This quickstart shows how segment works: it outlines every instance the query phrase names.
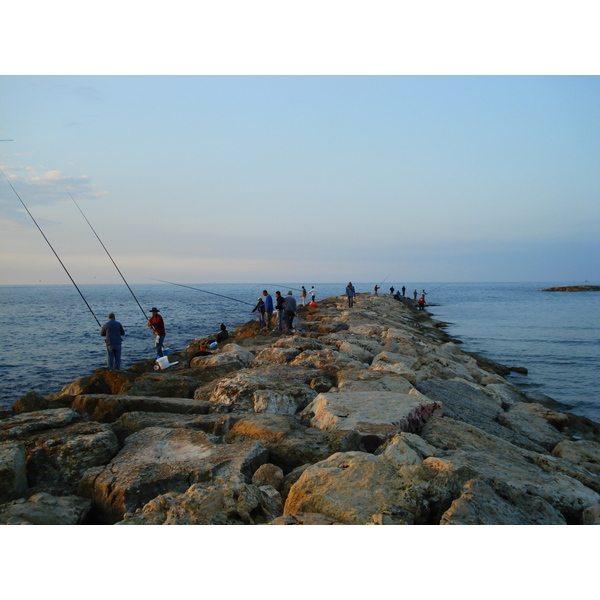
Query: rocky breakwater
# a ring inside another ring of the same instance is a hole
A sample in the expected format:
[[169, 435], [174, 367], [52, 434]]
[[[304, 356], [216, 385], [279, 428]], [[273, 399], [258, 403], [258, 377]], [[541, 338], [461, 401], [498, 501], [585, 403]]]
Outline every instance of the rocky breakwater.
[[417, 311], [412, 302], [364, 294], [348, 309], [344, 298], [331, 298], [300, 310], [300, 331], [288, 334], [261, 330], [254, 321], [235, 330], [229, 340], [209, 352], [203, 339], [169, 358], [178, 365], [156, 372], [153, 360], [140, 363], [126, 371], [100, 369], [45, 398], [31, 392], [0, 418], [0, 523], [203, 524], [573, 524], [600, 523], [600, 424], [562, 411], [554, 400], [526, 395], [504, 378], [510, 369], [461, 349], [426, 311]]

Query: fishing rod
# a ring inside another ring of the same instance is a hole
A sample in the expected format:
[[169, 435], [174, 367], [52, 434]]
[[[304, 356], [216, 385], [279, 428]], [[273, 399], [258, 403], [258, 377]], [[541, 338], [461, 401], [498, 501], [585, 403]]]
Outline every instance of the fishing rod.
[[250, 306], [254, 306], [254, 304], [234, 298], [216, 293], [194, 287], [182, 284], [178, 284], [176, 283], [158, 279], [150, 278], [151, 280], [169, 284], [194, 290], [210, 294], [224, 298], [234, 301], [250, 305]]
[[393, 271], [389, 273], [381, 283], [378, 287], [380, 288], [383, 284], [389, 277], [392, 273]]
[[132, 295], [143, 314], [145, 319], [149, 320], [145, 312], [137, 298], [111, 255], [86, 216], [67, 188], [65, 189], [79, 210], [85, 220], [88, 224], [110, 259]]
[[429, 292], [427, 293], [429, 294], [444, 286], [445, 285], [447, 284], [441, 284], [441, 285], [435, 288]]
[[2, 170], [0, 168], [0, 171], [15, 194], [18, 198], [25, 209], [47, 243], [63, 268], [71, 281], [79, 293], [84, 302], [96, 321], [99, 327], [103, 327], [102, 326], [92, 309], [75, 282], [64, 264], [60, 258], [37, 222], [11, 183]]
[[269, 284], [263, 284], [266, 285], [277, 287], [285, 288], [301, 292], [303, 291], [300, 289], [285, 285], [286, 284], [276, 284], [273, 283]]

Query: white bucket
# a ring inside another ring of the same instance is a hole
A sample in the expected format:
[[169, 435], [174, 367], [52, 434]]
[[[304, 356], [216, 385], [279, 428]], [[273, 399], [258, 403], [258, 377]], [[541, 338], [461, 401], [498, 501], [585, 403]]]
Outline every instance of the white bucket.
[[165, 369], [169, 367], [170, 366], [168, 356], [163, 356], [155, 360], [160, 369]]

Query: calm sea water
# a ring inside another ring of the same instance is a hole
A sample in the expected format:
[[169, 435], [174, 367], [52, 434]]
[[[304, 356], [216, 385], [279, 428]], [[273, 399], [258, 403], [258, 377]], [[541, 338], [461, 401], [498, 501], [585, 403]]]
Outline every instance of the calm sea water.
[[[560, 283], [428, 284], [404, 283], [408, 291], [426, 289], [434, 318], [451, 323], [446, 332], [463, 341], [463, 349], [476, 352], [509, 366], [525, 366], [529, 371], [528, 376], [512, 375], [508, 378], [527, 391], [546, 394], [562, 403], [566, 409], [600, 422], [600, 396], [597, 380], [600, 364], [600, 292], [550, 293], [538, 291]], [[25, 393], [34, 390], [44, 395], [59, 391], [62, 386], [105, 365], [105, 346], [96, 322], [74, 287], [70, 285], [0, 286], [0, 325], [4, 334], [0, 364], [0, 407], [6, 409]], [[213, 294], [166, 284], [131, 285], [144, 310], [159, 307], [166, 324], [166, 346], [175, 351], [182, 350], [194, 339], [217, 333], [222, 321], [230, 330], [254, 317], [251, 310], [262, 290], [287, 292], [303, 284], [188, 284]], [[153, 357], [153, 338], [145, 323], [146, 318], [126, 287], [122, 285], [82, 285], [80, 289], [101, 323], [105, 323], [108, 312], [114, 312], [126, 331], [123, 348], [123, 367]], [[344, 293], [346, 283], [316, 285], [317, 300]], [[372, 292], [373, 283], [355, 284], [357, 292]], [[385, 282], [380, 293], [403, 284]]]

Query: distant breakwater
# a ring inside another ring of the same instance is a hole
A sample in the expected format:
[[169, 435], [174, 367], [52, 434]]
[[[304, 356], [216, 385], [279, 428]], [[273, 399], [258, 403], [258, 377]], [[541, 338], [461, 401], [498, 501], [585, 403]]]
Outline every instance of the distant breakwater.
[[590, 285], [580, 285], [576, 286], [569, 286], [553, 287], [540, 290], [546, 292], [575, 292], [596, 291], [600, 291], [600, 286]]
[[185, 351], [168, 356], [173, 366], [157, 371], [153, 360], [141, 362], [124, 371], [99, 369], [46, 398], [31, 392], [0, 417], [0, 503], [0, 523], [226, 524], [575, 524], [600, 522], [600, 424], [559, 410], [558, 403], [544, 396], [526, 394], [505, 379], [511, 368], [463, 350], [426, 311], [419, 311], [411, 300], [396, 300], [390, 295], [359, 294], [352, 309], [343, 296], [320, 301], [316, 307], [300, 307], [299, 331], [286, 333], [261, 329], [254, 320], [234, 330], [229, 339], [208, 350], [208, 338], [192, 342]]

